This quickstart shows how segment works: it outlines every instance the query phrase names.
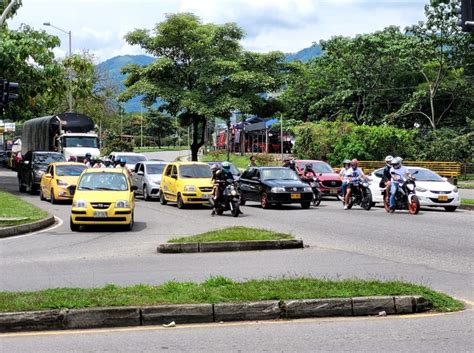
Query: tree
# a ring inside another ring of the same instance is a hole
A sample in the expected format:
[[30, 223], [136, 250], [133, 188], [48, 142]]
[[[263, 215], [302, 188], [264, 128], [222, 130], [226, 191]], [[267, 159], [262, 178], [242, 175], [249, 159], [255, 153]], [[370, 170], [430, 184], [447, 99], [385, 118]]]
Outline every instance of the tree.
[[147, 66], [129, 65], [122, 72], [127, 75], [125, 82], [127, 89], [121, 96], [121, 100], [127, 100], [137, 95], [143, 95], [144, 104], [151, 107], [159, 98], [163, 101], [159, 109], [178, 117], [184, 125], [191, 125], [193, 130], [191, 148], [192, 160], [197, 160], [198, 150], [204, 143], [206, 123], [209, 118], [220, 117], [228, 120], [232, 111], [251, 112], [259, 106], [264, 106], [266, 100], [263, 94], [269, 90], [278, 88], [282, 84], [281, 73], [285, 68], [283, 62], [284, 58], [283, 53], [256, 54], [243, 51], [238, 42], [243, 38], [243, 32], [237, 25], [230, 23], [222, 25], [204, 24], [194, 14], [184, 13], [168, 15], [165, 21], [156, 25], [152, 34], [147, 30], [136, 30], [126, 35], [127, 43], [134, 45], [139, 45], [149, 53], [157, 57], [156, 61]]
[[175, 131], [173, 124], [172, 117], [165, 114], [156, 109], [151, 109], [144, 115], [144, 133], [157, 142], [158, 147], [161, 147], [161, 140], [165, 137], [171, 135]]

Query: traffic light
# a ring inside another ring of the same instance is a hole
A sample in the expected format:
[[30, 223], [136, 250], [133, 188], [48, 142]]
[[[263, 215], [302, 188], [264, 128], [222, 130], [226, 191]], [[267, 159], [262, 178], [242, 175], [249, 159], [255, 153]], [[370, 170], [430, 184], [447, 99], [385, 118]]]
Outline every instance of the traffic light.
[[4, 79], [0, 79], [0, 107], [6, 107], [10, 101], [18, 99], [19, 95], [19, 84], [15, 82], [8, 82], [10, 81]]
[[463, 32], [474, 32], [474, 21], [473, 17], [474, 13], [474, 0], [461, 0], [461, 7], [457, 9], [457, 12], [459, 20], [458, 19], [457, 25], [461, 27]]

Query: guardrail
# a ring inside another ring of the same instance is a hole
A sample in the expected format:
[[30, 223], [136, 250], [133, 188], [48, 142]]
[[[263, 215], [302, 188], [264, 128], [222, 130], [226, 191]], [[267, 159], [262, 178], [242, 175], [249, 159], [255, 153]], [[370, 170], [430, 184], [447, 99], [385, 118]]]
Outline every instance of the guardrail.
[[[456, 178], [460, 176], [462, 168], [462, 164], [458, 162], [446, 162], [424, 161], [416, 161], [404, 160], [403, 164], [407, 166], [421, 167], [429, 169], [444, 177], [452, 178]], [[359, 166], [366, 172], [370, 172], [385, 165], [385, 161], [360, 161]]]

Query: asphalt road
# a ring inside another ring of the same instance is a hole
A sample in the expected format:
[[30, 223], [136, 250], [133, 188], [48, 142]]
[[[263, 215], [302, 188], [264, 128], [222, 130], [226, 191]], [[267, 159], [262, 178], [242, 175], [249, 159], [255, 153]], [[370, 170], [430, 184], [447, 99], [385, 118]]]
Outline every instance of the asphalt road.
[[[403, 212], [388, 214], [380, 207], [368, 212], [358, 208], [345, 212], [338, 201], [324, 200], [320, 207], [306, 210], [294, 205], [265, 211], [251, 203], [243, 209], [244, 215], [236, 219], [228, 216], [212, 217], [208, 208], [177, 209], [174, 205], [163, 206], [156, 202], [137, 201], [135, 229], [130, 233], [108, 228], [96, 228], [73, 234], [69, 230], [69, 204], [55, 205], [40, 201], [39, 197], [22, 194], [23, 198], [53, 213], [64, 220], [64, 224], [37, 234], [0, 240], [0, 290], [28, 290], [64, 286], [101, 286], [108, 283], [123, 285], [141, 283], [158, 284], [168, 280], [203, 280], [212, 275], [223, 275], [236, 279], [306, 275], [335, 278], [353, 277], [387, 279], [403, 279], [430, 286], [467, 301], [474, 301], [472, 257], [474, 245], [472, 234], [474, 220], [472, 211], [459, 210], [450, 214], [443, 210], [423, 209], [416, 217]], [[136, 351], [160, 350], [261, 351], [370, 350], [469, 351], [474, 344], [472, 310], [461, 313], [412, 319], [351, 320], [307, 321], [299, 323], [188, 327], [169, 330], [115, 331], [46, 335], [1, 337], [0, 344], [2, 351], [42, 351], [129, 351], [132, 345]], [[199, 254], [156, 254], [156, 245], [172, 237], [193, 234], [230, 225], [242, 225], [266, 228], [291, 233], [303, 239], [310, 247], [302, 250]], [[15, 174], [1, 171], [0, 189], [17, 193]]]

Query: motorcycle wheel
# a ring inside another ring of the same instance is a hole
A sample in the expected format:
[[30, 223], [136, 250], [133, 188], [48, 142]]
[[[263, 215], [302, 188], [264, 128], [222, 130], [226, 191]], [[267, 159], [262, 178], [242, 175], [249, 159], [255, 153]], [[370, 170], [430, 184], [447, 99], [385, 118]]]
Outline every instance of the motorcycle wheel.
[[353, 201], [352, 197], [349, 201], [349, 203], [347, 205], [347, 209], [351, 209], [353, 205]]
[[232, 202], [232, 208], [231, 213], [233, 217], [238, 217], [240, 213], [240, 211], [239, 204], [236, 202]]
[[219, 215], [223, 215], [224, 211], [225, 210], [221, 208], [217, 208], [216, 210], [216, 214]]
[[316, 207], [320, 205], [322, 197], [320, 192], [314, 194], [313, 201], [312, 200], [313, 206], [315, 206]]
[[420, 204], [418, 199], [417, 196], [413, 195], [411, 198], [411, 200], [408, 204], [408, 210], [410, 214], [415, 215], [419, 213], [420, 208]]
[[368, 211], [371, 209], [372, 205], [372, 195], [370, 189], [367, 189], [363, 198], [361, 205], [364, 209]]

